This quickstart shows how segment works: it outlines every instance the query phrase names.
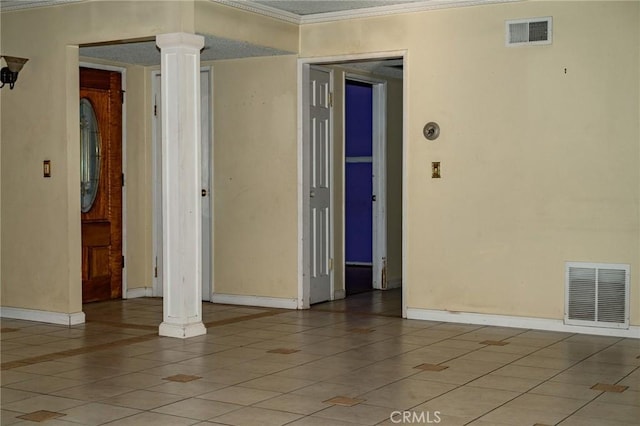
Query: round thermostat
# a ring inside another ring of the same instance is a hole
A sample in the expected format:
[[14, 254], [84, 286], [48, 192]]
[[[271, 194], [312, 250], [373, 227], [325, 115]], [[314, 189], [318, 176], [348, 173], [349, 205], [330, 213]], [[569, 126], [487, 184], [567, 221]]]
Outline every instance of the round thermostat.
[[438, 138], [440, 133], [440, 128], [438, 124], [434, 122], [430, 122], [425, 125], [423, 129], [423, 133], [424, 137], [428, 140], [434, 140]]

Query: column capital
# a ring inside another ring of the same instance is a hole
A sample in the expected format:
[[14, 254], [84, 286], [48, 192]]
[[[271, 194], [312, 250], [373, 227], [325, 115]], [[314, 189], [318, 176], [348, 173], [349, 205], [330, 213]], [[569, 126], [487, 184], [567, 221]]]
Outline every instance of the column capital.
[[161, 49], [177, 47], [192, 48], [200, 50], [204, 47], [204, 37], [200, 35], [189, 33], [168, 33], [164, 34], [160, 34], [156, 36], [156, 45]]

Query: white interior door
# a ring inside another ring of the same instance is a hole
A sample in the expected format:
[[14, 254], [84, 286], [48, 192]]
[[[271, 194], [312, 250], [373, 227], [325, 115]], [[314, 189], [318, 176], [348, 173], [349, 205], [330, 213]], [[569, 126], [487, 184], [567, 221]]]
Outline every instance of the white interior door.
[[311, 67], [310, 73], [309, 123], [310, 129], [310, 187], [309, 194], [310, 210], [310, 300], [310, 304], [331, 300], [331, 257], [332, 253], [331, 236], [331, 122], [330, 88], [331, 76], [330, 71]]
[[373, 267], [373, 280], [372, 285], [374, 289], [384, 289], [388, 288], [386, 271], [387, 253], [387, 229], [386, 162], [386, 122], [387, 118], [386, 105], [386, 83], [370, 79], [373, 90], [372, 108], [373, 138], [373, 177], [372, 182], [374, 198], [373, 209], [372, 251]]
[[209, 69], [201, 70], [201, 173], [202, 203], [201, 205], [202, 215], [202, 258], [201, 262], [202, 268], [202, 300], [211, 301], [212, 295], [212, 281], [211, 277], [212, 269], [212, 225], [211, 204], [212, 200], [211, 193], [211, 184], [210, 171], [212, 162], [211, 149], [211, 88], [211, 77]]
[[[211, 116], [211, 74], [210, 69], [201, 69], [201, 169], [202, 201], [202, 299], [210, 302], [212, 294], [212, 249], [211, 180], [211, 164], [212, 160], [211, 149], [212, 145]], [[162, 175], [161, 140], [162, 119], [160, 106], [161, 96], [160, 72], [154, 72], [154, 148], [153, 152], [154, 160], [154, 236], [153, 241], [155, 262], [154, 267], [154, 282], [153, 295], [157, 297], [163, 297], [162, 256]]]

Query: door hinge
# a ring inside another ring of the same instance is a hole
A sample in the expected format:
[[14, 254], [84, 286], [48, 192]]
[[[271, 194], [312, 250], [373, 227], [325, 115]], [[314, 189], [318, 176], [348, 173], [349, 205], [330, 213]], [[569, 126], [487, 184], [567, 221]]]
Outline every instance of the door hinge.
[[329, 271], [332, 271], [334, 267], [334, 260], [335, 259], [331, 258], [329, 260]]
[[333, 107], [333, 94], [331, 91], [329, 94], [329, 107]]
[[126, 268], [125, 267], [125, 258], [123, 255], [121, 258], [122, 265], [122, 269]]
[[154, 116], [157, 116], [157, 104], [155, 104], [154, 107]]
[[121, 103], [124, 104], [125, 96], [125, 91], [123, 90], [122, 89], [120, 93], [121, 97]]
[[154, 273], [154, 277], [157, 278], [158, 276], [158, 265], [157, 267], [158, 259], [156, 255], [155, 260]]
[[125, 175], [123, 172], [121, 175], [121, 186], [124, 187], [125, 185]]

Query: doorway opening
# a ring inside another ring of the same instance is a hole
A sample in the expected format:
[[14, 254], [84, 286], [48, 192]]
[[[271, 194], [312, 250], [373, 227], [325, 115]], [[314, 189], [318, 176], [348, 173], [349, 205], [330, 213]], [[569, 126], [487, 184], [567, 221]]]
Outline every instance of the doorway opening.
[[386, 289], [388, 284], [386, 266], [387, 254], [386, 235], [387, 231], [386, 202], [386, 165], [387, 81], [367, 75], [349, 73], [344, 76], [344, 115], [344, 171], [343, 175], [344, 199], [344, 254], [345, 265], [344, 280], [346, 296], [376, 289]]
[[[404, 231], [403, 227], [405, 134], [404, 113], [404, 51], [396, 55], [382, 54], [378, 57], [355, 57], [300, 60], [301, 84], [301, 131], [299, 138], [301, 144], [300, 175], [301, 182], [299, 220], [301, 236], [299, 267], [299, 308], [306, 308], [313, 304], [338, 300], [363, 292], [401, 288], [395, 294], [404, 293], [403, 278], [404, 262], [403, 251]], [[327, 120], [318, 114], [318, 103], [326, 98], [328, 103], [319, 105], [326, 110]], [[405, 316], [405, 304], [400, 302], [397, 314]], [[319, 189], [321, 193], [322, 205], [318, 204]]]
[[123, 178], [123, 71], [110, 67], [95, 67], [81, 66], [79, 71], [80, 117], [80, 171], [82, 270], [82, 302], [87, 303], [122, 298], [124, 289], [123, 270], [124, 266], [123, 245]]

